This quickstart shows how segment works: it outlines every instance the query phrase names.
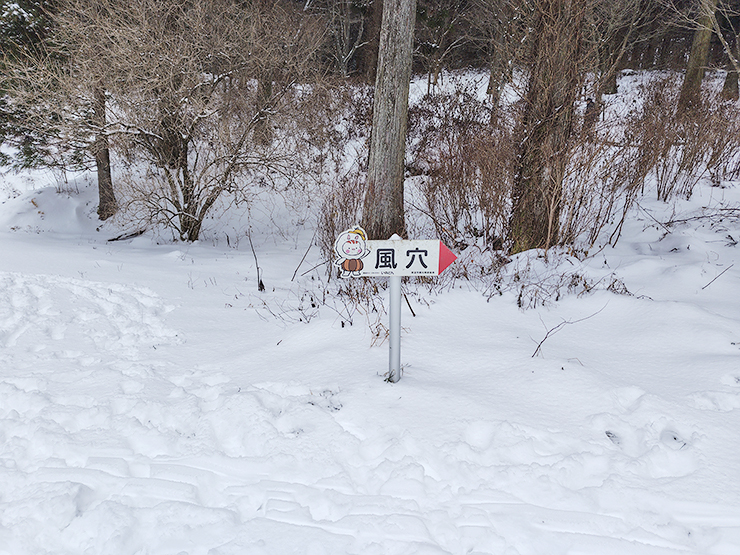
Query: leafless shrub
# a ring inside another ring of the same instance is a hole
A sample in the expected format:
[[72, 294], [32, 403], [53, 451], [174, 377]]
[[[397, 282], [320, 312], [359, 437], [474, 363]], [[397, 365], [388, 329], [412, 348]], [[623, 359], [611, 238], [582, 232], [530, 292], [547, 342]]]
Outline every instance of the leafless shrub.
[[723, 100], [721, 93], [708, 101], [713, 108], [709, 112], [706, 119], [702, 126], [705, 132], [705, 139], [709, 145], [710, 153], [706, 161], [707, 169], [712, 182], [716, 186], [720, 185], [723, 180], [736, 178], [740, 171], [740, 108], [736, 102]]
[[559, 236], [561, 244], [574, 244], [576, 240], [585, 236], [585, 243], [592, 245], [612, 214], [619, 199], [618, 187], [614, 180], [613, 167], [615, 161], [613, 156], [619, 156], [614, 151], [614, 147], [596, 142], [584, 141], [575, 147], [563, 183], [563, 199], [561, 203], [561, 222]]
[[316, 85], [304, 86], [297, 98], [301, 105], [291, 113], [292, 127], [288, 130], [289, 134], [299, 134], [302, 145], [314, 156], [313, 160], [319, 162], [318, 168], [326, 169], [325, 173], [340, 172], [342, 167], [346, 166], [348, 154], [347, 148], [356, 143], [362, 144], [366, 139], [370, 124], [369, 113], [365, 110], [371, 110], [370, 88], [362, 85], [351, 86], [341, 82], [327, 80]]
[[653, 81], [644, 87], [644, 104], [641, 110], [633, 114], [627, 121], [625, 138], [634, 147], [632, 163], [642, 170], [643, 177], [655, 176], [657, 199], [665, 201], [677, 196], [689, 198], [698, 182], [708, 173], [715, 183], [732, 173], [732, 165], [740, 148], [740, 139], [738, 135], [738, 108], [734, 103], [721, 101], [718, 94], [708, 93], [689, 107], [679, 109], [680, 80], [675, 76], [670, 76], [664, 79]]
[[518, 307], [525, 310], [549, 305], [569, 295], [582, 296], [596, 291], [605, 290], [615, 294], [632, 296], [625, 284], [617, 274], [613, 272], [596, 277], [583, 260], [582, 252], [577, 256], [572, 253], [568, 253], [559, 246], [546, 250], [542, 249], [534, 249], [513, 256], [508, 262], [487, 285], [484, 294], [489, 298], [506, 293], [515, 295]]
[[338, 178], [332, 185], [329, 191], [325, 194], [319, 214], [317, 239], [323, 258], [327, 265], [327, 271], [331, 274], [335, 268], [333, 264], [334, 254], [334, 243], [341, 232], [351, 228], [359, 222], [364, 190], [363, 181], [356, 167], [354, 170]]
[[504, 290], [502, 286], [507, 265], [512, 261], [505, 256], [502, 250], [495, 250], [476, 245], [472, 245], [458, 253], [457, 260], [438, 277], [425, 277], [413, 278], [416, 283], [432, 292], [448, 290], [459, 286], [463, 286], [475, 289], [481, 288], [488, 297], [498, 294], [502, 294]]
[[570, 161], [566, 169], [563, 185], [563, 196], [561, 203], [560, 244], [586, 251], [592, 247], [604, 229], [616, 221], [616, 228], [620, 229], [628, 212], [641, 192], [644, 180], [651, 167], [639, 164], [646, 159], [635, 158], [633, 146], [625, 140], [623, 131], [616, 121], [588, 122], [588, 109], [581, 120], [582, 127], [573, 140]]
[[288, 113], [298, 105], [298, 83], [313, 83], [319, 46], [323, 38], [320, 22], [299, 12], [290, 2], [262, 2], [244, 3], [233, 0], [215, 0], [205, 3], [184, 3], [171, 0], [65, 0], [57, 21], [69, 58], [70, 85], [87, 90], [104, 87], [110, 97], [107, 124], [97, 131], [117, 138], [130, 157], [148, 165], [149, 178], [130, 189], [139, 196], [137, 211], [174, 229], [181, 240], [197, 240], [206, 216], [223, 195], [238, 194], [251, 184], [294, 178], [300, 169], [293, 162], [297, 143], [279, 129], [292, 125]]
[[418, 207], [431, 218], [437, 235], [444, 241], [459, 248], [482, 241], [488, 247], [501, 248], [507, 230], [513, 154], [511, 132], [503, 118], [492, 118], [491, 106], [477, 98], [474, 84], [458, 83], [453, 91], [428, 94], [410, 112], [409, 136], [412, 172], [422, 174], [421, 189], [424, 206]]
[[[367, 154], [367, 143], [370, 128], [372, 104], [372, 95], [369, 87], [355, 87], [337, 86], [319, 105], [315, 105], [316, 112], [311, 116], [314, 122], [322, 122], [322, 131], [314, 125], [312, 144], [322, 143], [323, 167], [316, 190], [321, 204], [318, 214], [317, 241], [324, 259], [328, 264], [334, 259], [333, 248], [335, 240], [341, 232], [357, 224], [360, 220], [364, 189]], [[331, 271], [330, 263], [326, 268]]]
[[[453, 92], [428, 95], [412, 108], [410, 115], [411, 172], [422, 175], [419, 179], [422, 205], [418, 207], [432, 222], [436, 235], [459, 250], [475, 244], [494, 249], [503, 249], [509, 234], [511, 195], [515, 157], [515, 148], [511, 122], [521, 118], [520, 105], [510, 106], [505, 112], [480, 101], [475, 97], [473, 84], [458, 84]], [[639, 159], [635, 164], [634, 148], [626, 142], [614, 121], [584, 126], [585, 110], [579, 110], [577, 123], [568, 144], [569, 160], [564, 169], [563, 186], [558, 200], [560, 216], [559, 244], [587, 250], [594, 244], [602, 231], [621, 213], [620, 223], [636, 198], [649, 168], [641, 168]]]

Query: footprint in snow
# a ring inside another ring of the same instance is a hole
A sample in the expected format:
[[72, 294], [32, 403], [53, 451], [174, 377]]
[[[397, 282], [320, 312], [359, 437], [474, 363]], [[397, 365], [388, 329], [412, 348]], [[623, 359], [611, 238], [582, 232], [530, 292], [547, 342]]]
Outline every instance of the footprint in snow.
[[718, 391], [706, 391], [692, 394], [689, 398], [690, 403], [696, 408], [703, 410], [711, 410], [721, 412], [729, 412], [734, 410], [740, 408], [740, 395], [736, 393], [730, 393]]
[[617, 445], [621, 445], [622, 441], [620, 437], [612, 431], [607, 430], [606, 429], [605, 434], [610, 441], [614, 444]]
[[[685, 448], [688, 444], [678, 433], [670, 429], [665, 429], [660, 436], [660, 441], [671, 449], [678, 450]], [[622, 445], [622, 440], [620, 436], [610, 430], [606, 430], [605, 434], [612, 443], [618, 446]]]
[[684, 448], [689, 444], [683, 440], [679, 434], [673, 430], [669, 429], [666, 429], [661, 433], [660, 438], [661, 442], [672, 449], [679, 450]]

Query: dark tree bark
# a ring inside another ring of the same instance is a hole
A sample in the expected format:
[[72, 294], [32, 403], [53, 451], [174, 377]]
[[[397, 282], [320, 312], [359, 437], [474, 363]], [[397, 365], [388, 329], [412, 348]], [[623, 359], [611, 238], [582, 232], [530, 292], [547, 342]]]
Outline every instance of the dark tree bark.
[[273, 132], [269, 116], [269, 108], [273, 95], [273, 80], [268, 76], [258, 80], [257, 89], [257, 105], [260, 115], [255, 126], [255, 141], [262, 146], [267, 146], [272, 142], [273, 136]]
[[496, 45], [491, 59], [491, 63], [489, 79], [487, 88], [487, 92], [493, 105], [497, 106], [500, 100], [502, 90], [506, 80], [507, 68], [507, 62], [505, 54], [502, 47]]
[[95, 141], [94, 148], [98, 184], [99, 198], [98, 215], [101, 220], [105, 220], [112, 216], [117, 211], [117, 204], [113, 187], [111, 171], [108, 139], [104, 131], [106, 120], [105, 111], [106, 107], [105, 92], [102, 87], [96, 87], [94, 91], [94, 113], [95, 125], [98, 130]]
[[577, 61], [582, 60], [584, 43], [583, 30], [586, 4], [590, 0], [539, 0], [533, 22], [528, 85], [525, 97], [525, 111], [521, 130], [522, 138], [519, 147], [517, 167], [513, 188], [513, 202], [511, 224], [512, 254], [534, 248], [548, 248], [557, 242], [563, 180], [569, 157], [569, 149], [574, 117], [574, 104], [579, 95], [583, 72]]
[[697, 28], [695, 32], [687, 65], [686, 72], [679, 100], [679, 108], [685, 108], [695, 104], [700, 98], [701, 86], [709, 56], [709, 51], [712, 34], [712, 22], [718, 0], [702, 0], [701, 11], [697, 20]]
[[404, 162], [409, 90], [412, 62], [412, 47], [416, 5], [416, 0], [385, 0], [379, 48], [368, 171], [368, 180], [363, 213], [363, 226], [371, 239], [386, 239], [395, 233], [405, 236], [404, 203]]
[[[730, 41], [726, 40], [717, 18], [713, 18], [713, 22], [714, 30], [718, 37], [722, 45], [727, 60], [726, 65], [727, 72], [721, 95], [722, 99], [735, 101], [739, 99], [738, 78], [740, 71], [740, 33], [732, 21], [731, 14], [725, 11], [724, 15], [732, 32]], [[717, 10], [721, 11], [722, 7]]]
[[382, 23], [383, 6], [384, 0], [372, 0], [368, 6], [367, 21], [366, 42], [363, 47], [358, 49], [358, 68], [367, 83], [374, 83], [376, 79], [376, 73], [378, 61], [379, 41]]
[[721, 95], [725, 100], [738, 100], [739, 96], [738, 83], [738, 73], [731, 65], [728, 68]]

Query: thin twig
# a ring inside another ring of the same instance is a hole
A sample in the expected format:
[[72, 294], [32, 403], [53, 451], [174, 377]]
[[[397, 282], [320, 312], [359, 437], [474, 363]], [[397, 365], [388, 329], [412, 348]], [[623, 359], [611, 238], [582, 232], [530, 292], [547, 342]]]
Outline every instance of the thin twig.
[[308, 253], [313, 245], [315, 239], [317, 234], [318, 229], [317, 227], [307, 249], [304, 254], [301, 260], [295, 270], [291, 280], [293, 282], [299, 269], [305, 260]]
[[635, 204], [652, 219], [666, 231], [666, 233], [670, 233], [670, 229], [664, 224], [658, 220], [647, 210], [643, 207], [641, 205], [639, 202], [635, 201]]
[[[721, 218], [725, 218], [729, 216], [726, 214], [712, 213], [681, 219], [677, 219], [666, 222], [666, 225], [669, 226], [679, 223], [684, 223], [692, 221], [696, 221], [706, 219]], [[726, 211], [732, 213], [736, 212], [740, 213], [740, 209], [730, 208], [722, 208], [717, 210]]]
[[724, 270], [708, 283], [700, 289], [704, 290], [705, 289], [720, 277], [726, 272], [734, 266], [734, 262]]
[[251, 227], [247, 235], [255, 261], [257, 273], [258, 283], [258, 291], [261, 292], [265, 291], [265, 287], [263, 282], [261, 278], [261, 269], [258, 263], [257, 255], [256, 254], [251, 237]]
[[550, 336], [554, 334], [568, 324], [573, 324], [582, 322], [591, 318], [597, 315], [605, 309], [607, 305], [604, 305], [600, 310], [586, 317], [573, 321], [567, 321], [565, 320], [556, 326], [548, 330], [544, 338], [540, 341], [531, 357], [533, 358], [541, 352], [541, 348], [544, 343]]
[[692, 221], [696, 221], [705, 219], [724, 218], [728, 216], [733, 217], [735, 214], [740, 215], [740, 207], [722, 207], [720, 208], [713, 208], [714, 211], [709, 213], [691, 217], [679, 219], [672, 219], [665, 223], [666, 226], [671, 226], [678, 223], [684, 223]]
[[412, 317], [416, 317], [416, 315], [412, 307], [406, 294], [404, 293], [403, 295], [410, 310], [412, 314]]
[[125, 233], [117, 236], [113, 238], [107, 240], [107, 242], [123, 241], [125, 240], [132, 239], [141, 235], [145, 233], [147, 229], [140, 229], [129, 233]]
[[324, 265], [328, 262], [330, 261], [326, 260], [324, 261], [319, 263], [301, 274], [301, 276], [304, 276], [320, 266]]

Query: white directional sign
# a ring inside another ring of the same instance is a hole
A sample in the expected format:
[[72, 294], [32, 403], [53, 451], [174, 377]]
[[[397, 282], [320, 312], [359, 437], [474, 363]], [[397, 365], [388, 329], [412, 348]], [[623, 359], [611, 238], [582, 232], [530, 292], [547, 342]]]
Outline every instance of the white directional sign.
[[342, 277], [355, 276], [388, 276], [390, 297], [389, 318], [389, 364], [388, 381], [395, 383], [401, 378], [400, 348], [401, 330], [401, 276], [436, 276], [446, 269], [457, 257], [439, 240], [403, 240], [395, 234], [390, 240], [368, 240], [365, 230], [357, 226], [340, 234], [335, 242], [334, 249], [338, 257], [334, 263], [342, 270]]
[[335, 251], [339, 257], [335, 263], [342, 269], [342, 277], [355, 276], [437, 276], [457, 258], [440, 240], [367, 240], [363, 229], [358, 227], [341, 233], [335, 244]]

